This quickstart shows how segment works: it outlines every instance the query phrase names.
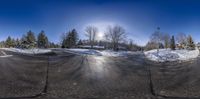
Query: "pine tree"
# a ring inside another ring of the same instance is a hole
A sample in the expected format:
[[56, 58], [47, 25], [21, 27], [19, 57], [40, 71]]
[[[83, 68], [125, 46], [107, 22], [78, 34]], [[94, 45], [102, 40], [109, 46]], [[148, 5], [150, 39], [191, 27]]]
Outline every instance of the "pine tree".
[[49, 48], [56, 48], [56, 46], [53, 42], [49, 42]]
[[10, 46], [15, 47], [16, 46], [16, 42], [14, 38], [12, 38], [11, 41], [12, 45]]
[[67, 48], [71, 48], [72, 44], [72, 35], [71, 31], [69, 31], [66, 36], [66, 43], [65, 41], [66, 45], [65, 43], [66, 47]]
[[175, 50], [175, 41], [174, 36], [172, 36], [171, 41], [170, 45], [171, 44], [170, 46], [171, 50]]
[[77, 45], [83, 45], [82, 40], [79, 40]]
[[187, 46], [189, 50], [194, 50], [195, 49], [195, 45], [193, 39], [191, 35], [189, 35], [187, 39]]
[[1, 41], [0, 44], [0, 48], [6, 47], [5, 46], [4, 41]]
[[78, 39], [78, 35], [75, 29], [73, 29], [73, 30], [68, 32], [68, 33], [62, 35], [62, 45], [61, 43], [62, 47], [63, 48], [68, 48], [75, 47], [77, 44]]
[[44, 31], [43, 30], [38, 34], [37, 43], [38, 47], [41, 48], [47, 48], [48, 46], [48, 37], [46, 36]]
[[27, 44], [28, 46], [27, 39], [26, 35], [23, 35], [21, 39], [20, 38], [21, 45], [20, 43], [20, 48], [28, 48]]
[[20, 41], [17, 37], [15, 44], [15, 47], [19, 48], [20, 46]]
[[71, 38], [70, 41], [71, 39], [71, 47], [72, 47], [76, 46], [78, 39], [78, 34], [76, 30], [74, 29], [73, 29], [70, 34]]
[[61, 37], [61, 46], [62, 48], [66, 48], [66, 40], [67, 42], [66, 37], [67, 37], [65, 33], [63, 33]]
[[29, 48], [35, 47], [36, 43], [36, 41], [34, 33], [30, 30], [31, 31], [27, 32], [26, 41], [28, 45]]
[[6, 40], [6, 47], [12, 47], [13, 45], [12, 39], [9, 35], [8, 38]]
[[128, 50], [132, 50], [133, 48], [133, 42], [134, 41], [130, 40], [128, 46]]

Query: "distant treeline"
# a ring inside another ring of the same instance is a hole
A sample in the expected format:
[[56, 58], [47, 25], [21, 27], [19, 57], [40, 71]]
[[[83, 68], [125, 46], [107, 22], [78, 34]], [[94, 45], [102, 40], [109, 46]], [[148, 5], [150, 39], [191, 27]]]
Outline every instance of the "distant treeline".
[[171, 48], [172, 50], [179, 49], [185, 49], [194, 50], [195, 48], [195, 44], [193, 39], [191, 35], [188, 35], [188, 36], [184, 33], [178, 33], [176, 36], [172, 35], [171, 36], [167, 33], [165, 33], [161, 32], [159, 26], [156, 31], [153, 33], [152, 34], [150, 37], [150, 39], [148, 43], [146, 44], [145, 49], [148, 50], [154, 49], [167, 48]]
[[22, 48], [36, 48], [34, 47], [41, 48], [55, 48], [59, 47], [59, 44], [55, 44], [55, 43], [49, 41], [48, 38], [43, 30], [37, 35], [37, 38], [34, 33], [35, 32], [30, 31], [32, 30], [29, 31], [20, 38], [17, 38], [15, 39], [10, 36], [9, 35], [5, 41], [1, 41], [0, 43], [0, 47], [4, 47], [11, 48], [9, 47]]
[[[187, 49], [191, 50], [195, 49], [195, 44], [193, 39], [191, 35], [187, 35], [184, 33], [178, 33], [176, 36], [161, 32], [159, 26], [155, 32], [153, 32], [148, 43], [144, 47], [140, 46], [133, 42], [135, 40], [129, 39], [127, 41], [125, 29], [118, 25], [112, 26], [114, 27], [108, 26], [108, 27], [104, 34], [104, 36], [101, 40], [97, 40], [98, 36], [98, 28], [93, 26], [87, 26], [85, 29], [85, 36], [88, 37], [84, 40], [79, 38], [79, 33], [75, 30], [77, 29], [73, 29], [61, 35], [61, 39], [59, 44], [55, 44], [54, 42], [49, 41], [48, 37], [43, 30], [36, 36], [35, 33], [30, 30], [20, 38], [15, 39], [10, 36], [8, 36], [6, 40], [0, 42], [0, 47], [4, 47], [11, 48], [9, 47], [22, 48], [89, 48], [94, 49], [98, 47], [93, 47], [96, 46], [100, 46], [98, 48], [118, 50], [127, 50], [134, 51], [147, 50], [165, 48], [171, 48], [172, 50], [179, 49]], [[83, 47], [86, 46], [88, 47]]]
[[129, 39], [127, 41], [125, 29], [122, 27], [118, 25], [114, 25], [116, 26], [109, 26], [104, 34], [103, 38], [101, 40], [97, 40], [98, 36], [97, 36], [99, 32], [97, 27], [91, 26], [87, 26], [85, 29], [85, 36], [87, 37], [85, 40], [81, 39], [79, 39], [79, 33], [75, 30], [77, 29], [73, 29], [61, 35], [61, 39], [59, 44], [55, 44], [54, 42], [50, 42], [47, 35], [46, 36], [45, 31], [42, 30], [38, 35], [34, 35], [36, 34], [30, 30], [20, 38], [17, 38], [15, 39], [10, 36], [8, 36], [6, 40], [0, 42], [0, 47], [4, 47], [11, 48], [9, 47], [20, 48], [82, 48], [85, 46], [90, 46], [91, 50], [92, 49], [98, 48], [93, 46], [102, 46], [100, 47], [104, 49], [123, 50], [130, 50], [134, 51], [143, 50], [144, 48], [134, 43], [133, 40]]

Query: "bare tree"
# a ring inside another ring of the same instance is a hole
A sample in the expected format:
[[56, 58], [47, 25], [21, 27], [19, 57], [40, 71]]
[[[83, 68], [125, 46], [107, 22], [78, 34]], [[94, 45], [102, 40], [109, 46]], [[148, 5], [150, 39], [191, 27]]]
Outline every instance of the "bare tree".
[[157, 29], [150, 37], [150, 42], [154, 42], [156, 44], [157, 48], [157, 54], [159, 52], [160, 44], [162, 43], [163, 39], [162, 40], [163, 37], [160, 31], [160, 28], [158, 26]]
[[91, 47], [92, 48], [93, 48], [95, 40], [96, 40], [96, 37], [98, 32], [98, 28], [93, 26], [87, 26], [85, 30], [86, 34], [87, 38], [88, 37]]
[[105, 49], [108, 49], [109, 47], [109, 43], [110, 39], [108, 34], [104, 33], [104, 35], [105, 41], [104, 39], [105, 43]]
[[157, 48], [157, 44], [154, 42], [149, 41], [146, 45], [145, 48], [145, 50], [149, 50], [156, 49]]
[[116, 25], [112, 27], [110, 26], [108, 26], [108, 27], [105, 34], [106, 35], [106, 39], [110, 41], [112, 45], [113, 50], [117, 51], [118, 50], [118, 46], [121, 41], [123, 41], [126, 36], [125, 33], [126, 35], [125, 31], [126, 30], [122, 27], [118, 25]]
[[168, 33], [164, 33], [166, 34], [163, 34], [163, 39], [165, 48], [169, 48], [170, 46], [170, 35]]

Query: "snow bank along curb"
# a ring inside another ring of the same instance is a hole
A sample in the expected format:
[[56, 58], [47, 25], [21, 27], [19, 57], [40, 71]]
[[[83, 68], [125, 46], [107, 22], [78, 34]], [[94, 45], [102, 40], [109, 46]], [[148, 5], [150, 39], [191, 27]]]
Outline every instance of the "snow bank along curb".
[[35, 49], [37, 48], [33, 49], [25, 49], [11, 48], [1, 48], [1, 49], [13, 52], [21, 53], [26, 54], [42, 54], [52, 52], [50, 49]]
[[13, 55], [7, 55], [4, 51], [0, 51], [0, 57], [3, 58], [7, 57], [11, 57]]
[[153, 50], [147, 51], [145, 52], [145, 56], [150, 60], [158, 62], [174, 61], [185, 61], [190, 60], [195, 58], [199, 55], [199, 51], [198, 49], [192, 50], [177, 50], [163, 49], [159, 49], [159, 52], [157, 52], [157, 49], [155, 49]]
[[73, 54], [82, 55], [96, 55], [101, 56], [101, 55], [100, 51], [95, 50], [91, 49], [65, 49], [66, 52], [75, 53]]
[[129, 54], [135, 54], [140, 52], [123, 51], [118, 51], [118, 52], [110, 50], [105, 50], [101, 51], [92, 49], [65, 49], [66, 52], [69, 52], [80, 55], [92, 55], [101, 56], [116, 57], [125, 57]]

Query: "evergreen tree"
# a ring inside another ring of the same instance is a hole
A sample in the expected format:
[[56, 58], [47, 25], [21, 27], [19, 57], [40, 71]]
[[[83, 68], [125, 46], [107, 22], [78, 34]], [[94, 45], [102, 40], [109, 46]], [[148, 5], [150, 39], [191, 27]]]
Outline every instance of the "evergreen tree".
[[131, 50], [133, 49], [133, 42], [134, 41], [130, 40], [128, 46], [129, 47], [126, 49]]
[[83, 45], [83, 44], [82, 40], [79, 40], [77, 45]]
[[30, 48], [35, 47], [36, 43], [36, 41], [34, 33], [30, 30], [31, 31], [27, 32], [26, 41], [28, 45], [28, 47], [32, 47]]
[[6, 42], [2, 41], [0, 43], [0, 48], [1, 48], [5, 47], [5, 43]]
[[27, 44], [28, 46], [27, 39], [26, 35], [23, 35], [21, 39], [20, 40], [21, 44], [20, 42], [20, 48], [28, 48]]
[[75, 47], [77, 44], [78, 39], [78, 35], [75, 29], [73, 29], [73, 30], [68, 32], [68, 33], [62, 35], [62, 45], [61, 43], [62, 47], [63, 48], [68, 48]]
[[189, 35], [187, 39], [187, 45], [188, 49], [193, 50], [195, 49], [195, 45], [193, 39], [191, 35]]
[[62, 42], [61, 40], [61, 46], [62, 48], [66, 48], [67, 47], [66, 43], [67, 39], [65, 38], [67, 38], [65, 33], [63, 33], [61, 37]]
[[13, 44], [11, 43], [13, 43], [11, 37], [9, 35], [8, 38], [6, 40], [6, 47], [12, 47]]
[[17, 37], [15, 44], [15, 47], [19, 48], [20, 46], [20, 41]]
[[14, 38], [11, 39], [12, 45], [12, 47], [15, 47], [16, 46], [16, 42]]
[[56, 48], [55, 44], [53, 42], [49, 42], [49, 48]]
[[171, 41], [170, 48], [173, 50], [175, 50], [175, 41], [174, 36], [172, 36]]
[[46, 36], [44, 31], [42, 31], [38, 34], [37, 43], [37, 44], [39, 48], [47, 48], [48, 46], [48, 37]]
[[98, 43], [99, 46], [103, 46], [103, 41], [100, 40]]
[[74, 29], [73, 29], [70, 34], [71, 36], [71, 45], [72, 47], [76, 46], [78, 39], [78, 34], [76, 30]]
[[69, 31], [66, 36], [66, 43], [65, 41], [66, 45], [65, 43], [66, 47], [67, 48], [71, 48], [72, 44], [72, 33]]

